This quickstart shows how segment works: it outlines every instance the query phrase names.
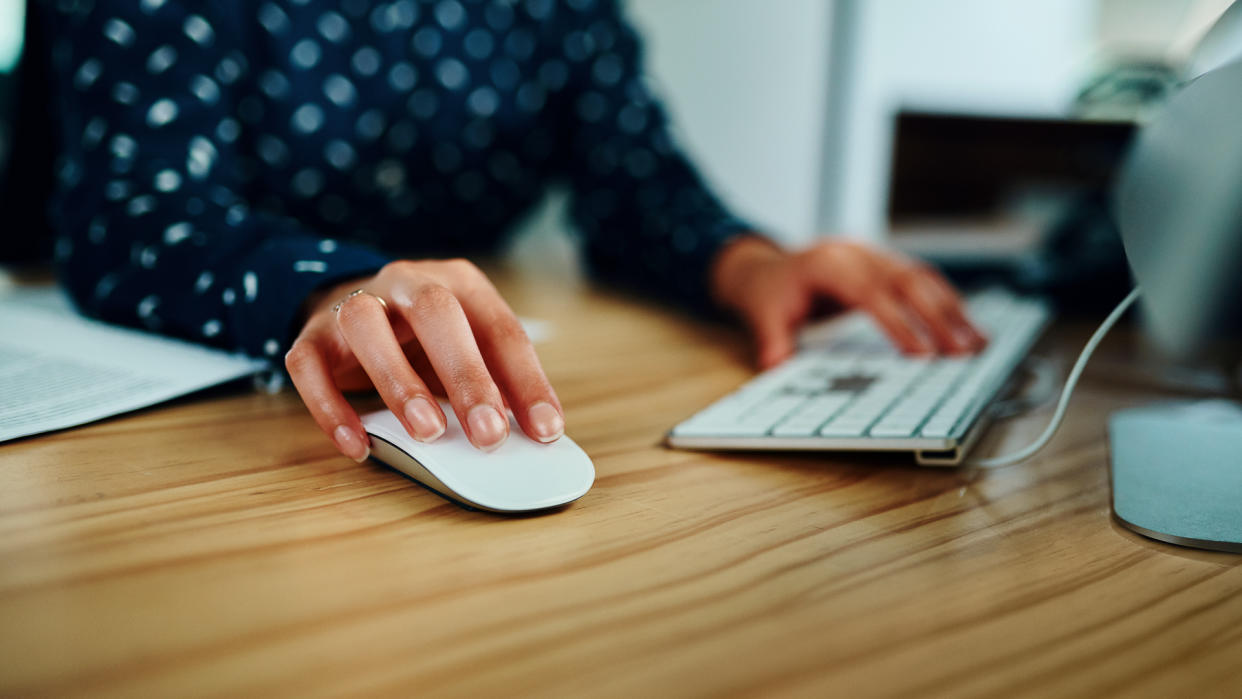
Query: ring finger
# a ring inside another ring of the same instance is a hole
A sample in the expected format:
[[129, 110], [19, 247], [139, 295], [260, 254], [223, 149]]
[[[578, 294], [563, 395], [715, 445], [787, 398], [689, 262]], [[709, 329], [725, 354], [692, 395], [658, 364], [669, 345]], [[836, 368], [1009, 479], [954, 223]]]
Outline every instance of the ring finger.
[[346, 298], [336, 311], [337, 326], [344, 340], [367, 374], [386, 405], [399, 419], [410, 434], [421, 441], [432, 441], [446, 430], [444, 416], [426, 385], [412, 368], [395, 336], [385, 305], [380, 297], [367, 293]]

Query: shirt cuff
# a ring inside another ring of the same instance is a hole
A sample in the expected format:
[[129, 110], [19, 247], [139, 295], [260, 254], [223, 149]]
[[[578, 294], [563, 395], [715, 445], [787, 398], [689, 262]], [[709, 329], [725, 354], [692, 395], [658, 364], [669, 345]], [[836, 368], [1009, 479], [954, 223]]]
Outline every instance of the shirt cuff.
[[269, 239], [245, 257], [238, 266], [230, 287], [235, 292], [225, 299], [240, 348], [248, 354], [270, 358], [282, 357], [300, 330], [296, 325], [306, 300], [317, 289], [352, 278], [372, 275], [392, 259], [364, 245], [341, 243], [335, 240], [299, 235], [286, 235]]
[[712, 295], [711, 271], [717, 258], [728, 245], [741, 238], [750, 237], [772, 240], [758, 231], [756, 227], [748, 222], [730, 217], [714, 225], [704, 237], [702, 243], [690, 254], [678, 257], [675, 267], [692, 272], [676, 276], [678, 296], [683, 305], [693, 313], [709, 317], [726, 317]]

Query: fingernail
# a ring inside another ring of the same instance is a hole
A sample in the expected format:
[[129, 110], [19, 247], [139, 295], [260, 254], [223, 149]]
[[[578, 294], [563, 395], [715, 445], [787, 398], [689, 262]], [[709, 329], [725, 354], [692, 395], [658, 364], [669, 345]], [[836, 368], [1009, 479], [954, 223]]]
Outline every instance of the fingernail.
[[406, 402], [404, 408], [404, 414], [407, 421], [414, 430], [414, 436], [422, 442], [431, 442], [440, 437], [445, 431], [446, 427], [437, 411], [428, 400], [422, 397], [416, 397]]
[[340, 451], [348, 457], [360, 463], [366, 460], [370, 454], [370, 450], [366, 441], [353, 430], [344, 425], [339, 425], [334, 432], [334, 439]]
[[468, 412], [467, 421], [470, 428], [470, 435], [474, 444], [485, 451], [492, 451], [500, 447], [508, 436], [508, 423], [495, 408], [487, 405], [477, 405]]
[[554, 441], [563, 435], [565, 426], [564, 421], [558, 410], [548, 402], [538, 402], [530, 408], [528, 415], [531, 426], [538, 440], [545, 443]]

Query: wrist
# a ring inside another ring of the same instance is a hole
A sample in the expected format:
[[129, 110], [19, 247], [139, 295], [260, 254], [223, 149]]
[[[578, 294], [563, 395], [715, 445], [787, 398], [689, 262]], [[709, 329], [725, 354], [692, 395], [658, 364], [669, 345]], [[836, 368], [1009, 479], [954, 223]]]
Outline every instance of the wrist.
[[716, 304], [727, 309], [739, 310], [749, 295], [748, 288], [761, 271], [774, 263], [783, 262], [788, 255], [767, 238], [757, 234], [744, 234], [727, 243], [716, 256], [712, 264], [710, 275], [711, 296]]

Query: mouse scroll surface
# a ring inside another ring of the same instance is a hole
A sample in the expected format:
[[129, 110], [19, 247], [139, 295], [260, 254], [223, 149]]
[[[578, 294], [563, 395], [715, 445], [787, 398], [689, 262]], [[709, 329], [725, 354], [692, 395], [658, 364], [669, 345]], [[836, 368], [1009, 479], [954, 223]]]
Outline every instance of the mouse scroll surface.
[[483, 452], [469, 443], [450, 405], [441, 403], [447, 422], [446, 433], [432, 443], [419, 442], [410, 436], [389, 409], [362, 415], [362, 423], [372, 438], [372, 450], [376, 458], [446, 496], [477, 508], [499, 512], [523, 512], [551, 508], [576, 500], [589, 490], [594, 481], [594, 467], [589, 457], [576, 443], [564, 436], [550, 444], [542, 444], [527, 437], [510, 414], [510, 437], [494, 452]]

